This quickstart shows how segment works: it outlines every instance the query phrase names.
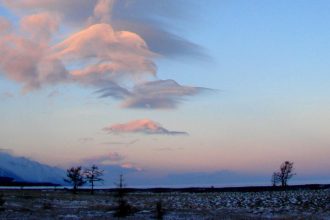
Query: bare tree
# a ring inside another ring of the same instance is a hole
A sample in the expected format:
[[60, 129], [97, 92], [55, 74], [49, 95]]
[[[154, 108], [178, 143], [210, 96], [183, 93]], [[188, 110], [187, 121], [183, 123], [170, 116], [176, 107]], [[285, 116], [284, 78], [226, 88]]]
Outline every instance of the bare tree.
[[104, 170], [100, 170], [96, 165], [92, 165], [90, 168], [86, 168], [84, 172], [85, 179], [91, 184], [91, 194], [94, 194], [94, 184], [95, 182], [99, 182], [103, 181], [103, 178], [101, 178], [103, 175]]
[[124, 217], [129, 215], [135, 212], [135, 208], [129, 204], [126, 198], [125, 197], [127, 193], [126, 189], [124, 188], [125, 186], [123, 176], [121, 173], [119, 180], [119, 183], [115, 183], [115, 184], [117, 187], [117, 189], [115, 193], [115, 197], [117, 197], [117, 205], [115, 208], [115, 214], [113, 214], [117, 217]]
[[272, 181], [272, 186], [277, 186], [277, 184], [281, 182], [278, 175], [277, 176], [277, 172], [274, 172], [272, 176], [271, 183]]
[[69, 169], [67, 169], [67, 178], [63, 181], [70, 183], [73, 187], [73, 193], [76, 194], [77, 192], [78, 187], [79, 187], [85, 184], [84, 175], [83, 177], [82, 168], [83, 167], [79, 166], [77, 167], [72, 167]]
[[286, 187], [287, 185], [288, 180], [292, 178], [295, 174], [294, 172], [293, 174], [293, 162], [287, 161], [286, 161], [282, 163], [280, 167], [280, 171], [278, 172], [273, 173], [273, 176], [275, 183], [280, 182], [282, 187]]

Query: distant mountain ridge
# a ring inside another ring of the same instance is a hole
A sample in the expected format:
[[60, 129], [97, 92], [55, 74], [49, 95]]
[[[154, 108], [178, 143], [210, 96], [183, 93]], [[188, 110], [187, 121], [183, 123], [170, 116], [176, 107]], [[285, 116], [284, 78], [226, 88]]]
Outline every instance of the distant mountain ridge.
[[0, 151], [0, 177], [8, 177], [12, 178], [16, 181], [37, 182], [47, 182], [59, 184], [63, 184], [63, 179], [65, 176], [65, 171], [59, 168], [46, 165], [30, 159], [23, 157], [18, 157], [13, 155], [8, 152], [4, 151]]
[[14, 173], [10, 171], [6, 170], [8, 169], [2, 168], [0, 166], [0, 177], [9, 177], [15, 180], [16, 181], [23, 181], [23, 179], [22, 179]]

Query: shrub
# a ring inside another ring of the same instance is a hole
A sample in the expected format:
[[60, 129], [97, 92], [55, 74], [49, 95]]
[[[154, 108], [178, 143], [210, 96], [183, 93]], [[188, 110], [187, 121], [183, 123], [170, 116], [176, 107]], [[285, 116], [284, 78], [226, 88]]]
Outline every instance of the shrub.
[[156, 204], [156, 219], [163, 219], [165, 213], [162, 203], [162, 201], [158, 201]]
[[53, 208], [52, 204], [49, 202], [44, 202], [43, 205], [43, 209], [48, 210]]
[[117, 203], [117, 207], [116, 205], [114, 216], [119, 217], [125, 217], [134, 213], [135, 212], [136, 212], [135, 208], [128, 203], [125, 199], [120, 199]]

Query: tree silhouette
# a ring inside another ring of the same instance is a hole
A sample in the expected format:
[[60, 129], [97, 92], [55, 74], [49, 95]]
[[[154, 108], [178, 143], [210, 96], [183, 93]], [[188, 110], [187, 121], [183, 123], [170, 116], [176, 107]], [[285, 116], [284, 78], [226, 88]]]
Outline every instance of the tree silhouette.
[[86, 168], [84, 172], [85, 180], [91, 184], [91, 194], [94, 194], [94, 183], [97, 182], [103, 181], [103, 178], [101, 178], [103, 175], [104, 170], [100, 170], [96, 165], [92, 165], [90, 168]]
[[271, 178], [271, 182], [273, 187], [277, 186], [277, 185], [280, 181], [279, 177], [277, 173], [278, 172], [274, 172]]
[[117, 217], [125, 217], [135, 212], [136, 211], [134, 207], [129, 204], [125, 197], [127, 194], [127, 190], [126, 192], [123, 176], [121, 173], [119, 180], [119, 183], [116, 183], [114, 184], [118, 187], [117, 188], [115, 192], [115, 196], [117, 199], [117, 205], [115, 208], [115, 214], [113, 214]]
[[280, 167], [280, 171], [273, 174], [274, 177], [277, 182], [280, 182], [282, 187], [286, 187], [287, 185], [288, 180], [292, 178], [295, 174], [293, 172], [293, 162], [287, 161], [286, 161], [282, 163]]
[[69, 169], [67, 169], [67, 178], [64, 179], [65, 182], [70, 183], [73, 187], [73, 193], [76, 194], [77, 192], [78, 187], [79, 187], [85, 184], [84, 175], [83, 177], [82, 168], [83, 167], [79, 166], [77, 167], [72, 167]]
[[114, 184], [117, 186], [117, 187], [115, 196], [119, 198], [120, 199], [124, 198], [124, 197], [126, 194], [125, 187], [124, 189], [125, 185], [124, 181], [123, 176], [121, 173], [119, 177], [119, 182]]

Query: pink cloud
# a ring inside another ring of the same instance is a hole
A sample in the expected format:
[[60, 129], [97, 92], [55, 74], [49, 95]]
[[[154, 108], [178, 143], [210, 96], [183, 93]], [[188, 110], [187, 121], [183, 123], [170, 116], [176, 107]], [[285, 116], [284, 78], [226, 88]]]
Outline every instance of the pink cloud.
[[0, 37], [2, 33], [3, 34], [4, 34], [8, 32], [11, 28], [11, 24], [8, 20], [1, 16], [0, 17]]
[[[12, 30], [9, 22], [0, 17], [0, 32], [1, 36], [0, 47], [0, 74], [4, 74], [8, 79], [13, 80], [22, 84], [22, 90], [26, 92], [49, 85], [55, 85], [63, 83], [73, 83], [98, 89], [102, 97], [111, 97], [122, 100], [121, 106], [127, 108], [147, 108], [151, 109], [168, 108], [175, 108], [185, 97], [195, 95], [201, 92], [203, 88], [180, 85], [173, 80], [156, 80], [157, 72], [156, 59], [167, 53], [168, 48], [182, 48], [186, 42], [181, 38], [175, 36], [163, 30], [161, 25], [155, 29], [156, 20], [151, 19], [159, 12], [162, 16], [166, 14], [162, 9], [163, 5], [159, 3], [150, 4], [148, 0], [142, 0], [141, 5], [136, 1], [120, 0], [100, 0], [96, 1], [66, 0], [3, 0], [0, 4], [4, 5], [21, 19], [19, 29]], [[135, 22], [132, 17], [127, 16], [125, 12], [133, 13], [139, 22]], [[155, 53], [154, 41], [158, 45], [163, 45], [163, 49], [157, 49]], [[58, 30], [65, 30], [64, 33], [58, 33]], [[140, 10], [146, 6], [148, 10]], [[154, 46], [150, 49], [149, 44]], [[180, 44], [176, 39], [180, 39]], [[150, 13], [150, 17], [146, 15]]]
[[149, 119], [139, 119], [141, 120], [137, 120], [122, 124], [115, 124], [111, 126], [103, 128], [104, 131], [111, 133], [138, 133], [149, 134], [170, 135], [185, 135], [189, 134], [187, 132], [179, 131], [171, 131], [166, 129], [160, 125], [160, 124]]
[[54, 14], [43, 12], [44, 13], [33, 14], [22, 18], [20, 23], [21, 27], [21, 30], [29, 34], [34, 41], [48, 42], [51, 38], [54, 33], [58, 30], [59, 26], [59, 17]]
[[[78, 76], [78, 80], [87, 75], [93, 75], [84, 78], [89, 78], [89, 83], [93, 80], [110, 80], [115, 81], [124, 78], [129, 77], [130, 79], [139, 78], [145, 74], [150, 75], [155, 75], [156, 71], [156, 66], [152, 60], [155, 54], [150, 51], [143, 39], [134, 33], [126, 31], [115, 32], [110, 24], [96, 24], [74, 34], [62, 42], [54, 46], [52, 49], [56, 58], [64, 60], [67, 62], [79, 60], [86, 60], [87, 65], [84, 68], [72, 70], [71, 75]], [[88, 63], [88, 60], [93, 60], [93, 63]]]
[[[68, 74], [64, 65], [61, 61], [52, 56], [48, 43], [52, 35], [58, 29], [58, 19], [50, 14], [43, 13], [42, 13], [25, 16], [21, 19], [20, 26], [21, 29], [17, 31], [14, 30], [8, 31], [2, 36], [0, 43], [0, 68], [1, 72], [10, 79], [14, 80], [23, 84], [23, 91], [29, 91], [44, 86], [42, 85], [56, 84], [62, 82], [67, 81]], [[21, 35], [17, 33], [22, 33]]]
[[127, 162], [126, 163], [122, 163], [120, 166], [123, 168], [129, 169], [133, 169], [137, 171], [143, 171], [143, 169], [135, 164]]
[[71, 0], [2, 0], [3, 4], [12, 10], [17, 11], [21, 14], [40, 12], [48, 11], [60, 15], [68, 24], [81, 27], [87, 24], [104, 23], [109, 23], [118, 30], [128, 30], [142, 36], [153, 51], [163, 55], [182, 55], [187, 56], [195, 55], [200, 58], [205, 56], [201, 47], [171, 32], [168, 28], [167, 21], [179, 19], [187, 19], [191, 18], [191, 11], [186, 8], [194, 8], [194, 3], [187, 5], [186, 1], [179, 0], [171, 1], [167, 1], [164, 5], [164, 1], [144, 0], [95, 0], [91, 1]]
[[[39, 88], [44, 84], [54, 84], [66, 81], [76, 82], [81, 84], [98, 86], [99, 83], [108, 84], [127, 79], [130, 80], [138, 79], [144, 76], [153, 76], [156, 72], [156, 66], [152, 60], [154, 54], [148, 50], [147, 46], [141, 37], [135, 34], [125, 31], [115, 32], [109, 24], [99, 24], [93, 25], [79, 32], [74, 34], [62, 42], [52, 47], [48, 46], [47, 43], [40, 43], [39, 39], [49, 39], [57, 27], [56, 21], [52, 21], [48, 14], [38, 14], [25, 17], [21, 23], [22, 30], [26, 30], [34, 36], [29, 39], [13, 34], [7, 34], [0, 43], [0, 51], [3, 55], [0, 59], [0, 68], [4, 70], [5, 75], [9, 78], [24, 84], [24, 90], [28, 91], [32, 89]], [[87, 65], [81, 69], [67, 71], [67, 64], [77, 60], [85, 60], [87, 64], [92, 59], [94, 63]], [[46, 29], [42, 34], [38, 34], [38, 30]]]
[[40, 88], [43, 84], [56, 84], [65, 81], [67, 74], [66, 70], [61, 61], [51, 56], [48, 48], [33, 41], [11, 34], [2, 37], [0, 44], [0, 61], [0, 70], [10, 79], [14, 80], [23, 84], [23, 91], [28, 91], [36, 88]]
[[98, 0], [96, 6], [95, 4], [93, 16], [89, 18], [89, 22], [92, 23], [106, 23], [110, 21], [111, 13], [113, 5], [115, 2], [115, 0]]

